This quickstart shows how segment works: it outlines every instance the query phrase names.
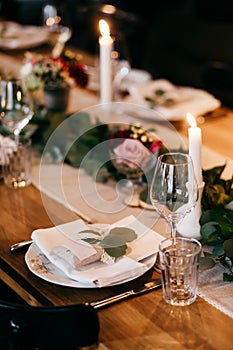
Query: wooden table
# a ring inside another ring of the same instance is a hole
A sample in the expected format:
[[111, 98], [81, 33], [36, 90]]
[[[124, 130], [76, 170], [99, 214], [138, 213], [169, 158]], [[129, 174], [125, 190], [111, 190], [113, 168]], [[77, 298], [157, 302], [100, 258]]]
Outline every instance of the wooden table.
[[[192, 305], [185, 307], [171, 307], [163, 301], [161, 289], [156, 291], [120, 302], [104, 309], [98, 311], [100, 322], [100, 341], [110, 349], [119, 350], [172, 349], [221, 349], [228, 350], [233, 349], [233, 340], [232, 336], [233, 320], [200, 298]], [[26, 266], [24, 259], [25, 252], [19, 252], [13, 255], [9, 251], [10, 245], [16, 242], [29, 239], [32, 231], [37, 228], [53, 226], [43, 206], [39, 191], [32, 185], [20, 190], [10, 190], [1, 183], [0, 187], [1, 209], [0, 234], [0, 278], [30, 305], [64, 305], [88, 301], [93, 301], [125, 291], [159, 275], [152, 270], [136, 280], [121, 286], [99, 289], [77, 289], [55, 285], [42, 280], [31, 273]], [[224, 155], [232, 157], [233, 153], [232, 133], [233, 129], [233, 112], [226, 109], [221, 109], [224, 115], [206, 119], [202, 125], [204, 144]], [[70, 221], [71, 216], [70, 211], [54, 201], [53, 212], [61, 223]], [[182, 124], [177, 126], [180, 132], [185, 135], [187, 130]]]
[[[199, 297], [192, 305], [185, 307], [171, 307], [162, 300], [162, 289], [123, 301], [98, 311], [100, 322], [100, 341], [111, 350], [134, 350], [171, 349], [228, 350], [233, 349], [233, 319], [218, 310]], [[65, 305], [83, 302], [95, 301], [129, 289], [153, 278], [159, 277], [158, 273], [153, 270], [149, 271], [143, 276], [129, 283], [109, 288], [95, 289], [77, 289], [55, 285], [38, 278], [29, 271], [24, 260], [25, 251], [10, 254], [9, 247], [13, 243], [29, 239], [31, 234], [34, 229], [53, 226], [50, 217], [43, 206], [40, 193], [33, 185], [17, 190], [12, 190], [6, 187], [1, 182], [0, 187], [1, 209], [0, 232], [0, 278], [24, 300], [31, 305]], [[198, 120], [203, 132], [203, 144], [216, 151], [233, 159], [233, 111], [226, 108], [221, 108]], [[57, 217], [57, 222], [63, 223], [74, 219], [74, 214], [60, 204], [48, 198], [52, 203], [52, 214]], [[18, 53], [15, 57], [11, 57], [10, 61], [6, 55], [1, 56], [2, 61], [18, 70], [15, 59], [18, 57], [22, 63], [23, 54]], [[98, 99], [91, 92], [86, 100], [82, 102], [83, 91], [80, 92], [78, 103], [85, 103], [77, 106], [84, 109], [91, 99], [98, 104]], [[183, 122], [175, 123], [176, 128], [182, 135], [187, 136], [187, 125]]]

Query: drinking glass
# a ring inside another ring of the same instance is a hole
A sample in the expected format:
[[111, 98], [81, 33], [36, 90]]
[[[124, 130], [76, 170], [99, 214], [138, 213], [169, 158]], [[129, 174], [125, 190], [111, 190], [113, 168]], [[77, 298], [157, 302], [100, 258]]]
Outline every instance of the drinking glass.
[[193, 209], [197, 202], [198, 198], [198, 188], [193, 165], [192, 159], [188, 154], [182, 153], [166, 153], [159, 156], [157, 161], [150, 188], [150, 199], [155, 210], [163, 217], [164, 217], [171, 227], [171, 232], [172, 240], [175, 241], [176, 237], [176, 230], [177, 226], [185, 216], [189, 212]]
[[114, 48], [112, 55], [113, 78], [112, 86], [113, 84], [113, 99], [114, 101], [118, 101], [122, 99], [122, 95], [126, 92], [121, 90], [121, 86], [123, 79], [128, 75], [131, 70], [131, 60], [127, 45], [126, 40], [122, 32], [118, 32], [117, 34], [113, 32]]
[[19, 139], [19, 135], [21, 131], [29, 122], [33, 116], [34, 112], [28, 100], [27, 102], [23, 93], [20, 81], [16, 80], [0, 80], [0, 117], [2, 122], [15, 137], [15, 141], [18, 145]]
[[31, 183], [31, 139], [26, 139], [20, 138], [18, 144], [15, 143], [15, 140], [11, 140], [11, 138], [7, 137], [4, 142], [0, 145], [1, 161], [2, 172], [5, 185], [9, 186], [8, 187], [16, 189], [25, 187]]
[[[157, 152], [153, 153], [147, 149], [139, 141], [131, 139], [125, 139], [125, 142], [123, 143], [117, 148], [112, 151], [112, 162], [114, 166], [120, 173], [125, 175], [128, 182], [128, 187], [131, 193], [125, 200], [125, 204], [131, 207], [140, 207], [140, 193], [143, 188], [143, 175], [149, 172], [155, 165], [157, 158]], [[135, 151], [134, 158], [133, 160], [133, 153], [131, 154], [131, 150]], [[140, 157], [136, 157], [138, 151]], [[132, 145], [136, 142], [136, 146]]]
[[196, 299], [197, 286], [198, 282], [199, 262], [201, 250], [202, 246], [198, 240], [181, 237], [177, 237], [176, 241], [170, 239], [166, 239], [160, 242], [159, 247], [160, 262], [162, 278], [163, 298], [169, 304], [177, 306], [183, 306], [192, 304]]
[[47, 4], [43, 7], [42, 12], [42, 22], [44, 27], [48, 30], [49, 34], [50, 42], [53, 48], [52, 49], [52, 56], [55, 57], [59, 57], [61, 54], [64, 48], [67, 41], [71, 38], [72, 34], [72, 29], [67, 25], [63, 25], [62, 22], [63, 22], [61, 16], [58, 15], [58, 10], [56, 6], [51, 4]]

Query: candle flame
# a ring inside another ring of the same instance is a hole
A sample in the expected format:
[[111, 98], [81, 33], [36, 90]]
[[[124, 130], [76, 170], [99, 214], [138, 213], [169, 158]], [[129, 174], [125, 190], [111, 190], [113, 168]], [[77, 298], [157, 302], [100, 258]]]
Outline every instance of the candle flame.
[[106, 37], [110, 35], [110, 32], [109, 27], [106, 21], [104, 20], [100, 20], [99, 23], [100, 32], [103, 37]]
[[191, 127], [197, 127], [196, 119], [195, 118], [191, 113], [187, 113], [186, 116], [188, 122]]

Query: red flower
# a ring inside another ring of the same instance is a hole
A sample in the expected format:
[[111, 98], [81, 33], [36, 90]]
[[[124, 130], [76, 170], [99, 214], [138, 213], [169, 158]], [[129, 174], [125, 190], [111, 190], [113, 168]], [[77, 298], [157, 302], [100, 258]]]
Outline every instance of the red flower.
[[153, 141], [149, 148], [149, 150], [153, 153], [154, 153], [160, 149], [163, 144], [164, 143], [160, 140], [157, 140]]
[[87, 86], [88, 82], [88, 75], [86, 71], [86, 68], [84, 64], [75, 64], [71, 66], [70, 65], [69, 72], [70, 76], [74, 79], [77, 85], [83, 88]]

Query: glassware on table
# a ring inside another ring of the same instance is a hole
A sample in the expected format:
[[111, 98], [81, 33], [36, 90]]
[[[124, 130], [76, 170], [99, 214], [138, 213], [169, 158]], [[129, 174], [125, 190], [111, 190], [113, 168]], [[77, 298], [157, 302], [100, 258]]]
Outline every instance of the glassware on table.
[[[142, 144], [139, 140], [129, 139], [125, 139], [117, 148], [113, 149], [112, 154], [112, 162], [114, 166], [118, 172], [125, 175], [128, 182], [128, 187], [131, 193], [125, 200], [125, 204], [132, 207], [140, 207], [140, 193], [143, 189], [143, 175], [145, 174], [154, 167], [157, 159], [157, 152], [153, 153]], [[132, 157], [135, 156], [135, 158]]]
[[198, 281], [199, 261], [202, 246], [201, 246], [200, 242], [194, 239], [179, 237], [175, 241], [171, 239], [166, 239], [160, 242], [159, 247], [160, 267], [161, 269], [162, 279], [163, 297], [166, 302], [172, 305], [179, 306], [191, 305], [196, 299], [197, 285]]
[[30, 151], [31, 143], [31, 139], [20, 139], [16, 145], [15, 140], [10, 137], [5, 137], [4, 141], [0, 145], [1, 163], [3, 179], [4, 179], [4, 184], [11, 188], [15, 189], [25, 187], [31, 183], [31, 149]]
[[198, 197], [198, 186], [196, 181], [192, 159], [188, 154], [182, 153], [167, 153], [159, 156], [156, 165], [150, 189], [150, 196], [151, 202], [155, 210], [163, 217], [164, 217], [171, 227], [171, 236], [174, 241], [176, 240], [176, 230], [178, 223], [180, 223], [187, 213], [191, 211], [197, 203]]
[[47, 4], [43, 7], [42, 12], [42, 25], [48, 29], [50, 42], [53, 48], [52, 49], [52, 56], [55, 57], [59, 57], [61, 54], [64, 48], [67, 41], [71, 38], [72, 34], [72, 29], [67, 25], [60, 24], [62, 23], [62, 18], [58, 15], [58, 11], [56, 6], [51, 4]]
[[27, 102], [23, 92], [21, 84], [19, 80], [0, 80], [0, 118], [2, 122], [15, 137], [15, 142], [18, 143], [19, 141], [19, 135], [21, 131], [29, 122], [33, 116], [34, 112], [29, 100]]
[[121, 32], [116, 33], [113, 33], [114, 44], [114, 48], [112, 54], [113, 79], [113, 101], [117, 101], [121, 99], [124, 92], [121, 88], [121, 84], [124, 78], [128, 75], [131, 70], [131, 60], [130, 55], [124, 34]]
[[114, 67], [113, 78], [113, 83], [112, 81], [113, 87], [113, 100], [116, 101], [122, 100], [121, 99], [125, 92], [122, 88], [122, 82], [124, 78], [128, 75], [131, 70], [131, 68], [130, 64], [128, 60], [120, 60], [118, 61], [113, 63]]

